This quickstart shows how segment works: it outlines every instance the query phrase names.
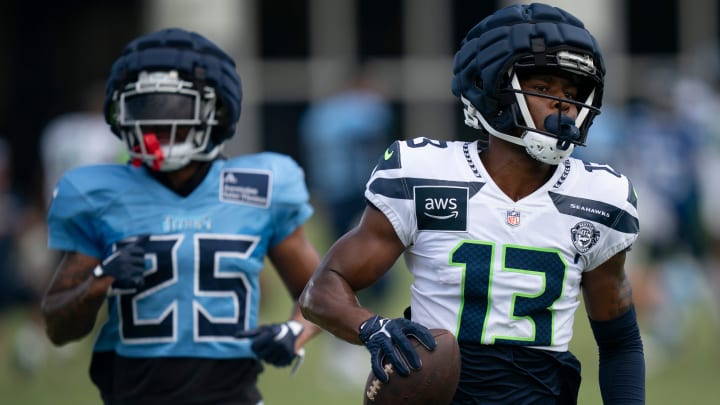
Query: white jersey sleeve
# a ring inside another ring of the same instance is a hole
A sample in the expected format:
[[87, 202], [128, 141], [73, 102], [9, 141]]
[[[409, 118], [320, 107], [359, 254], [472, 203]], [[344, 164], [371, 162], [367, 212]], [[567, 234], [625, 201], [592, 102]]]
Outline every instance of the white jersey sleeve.
[[480, 161], [476, 143], [442, 141], [418, 138], [393, 143], [386, 151], [367, 184], [365, 197], [385, 215], [406, 247], [404, 258], [413, 279], [411, 290], [412, 319], [432, 328], [443, 328], [453, 331], [460, 341], [472, 341], [487, 344], [511, 344], [565, 351], [572, 335], [574, 312], [578, 306], [582, 273], [592, 270], [634, 242], [639, 230], [634, 190], [628, 179], [608, 166], [588, 163], [570, 158], [559, 165], [549, 181], [533, 193], [517, 201], [511, 199], [493, 182]]

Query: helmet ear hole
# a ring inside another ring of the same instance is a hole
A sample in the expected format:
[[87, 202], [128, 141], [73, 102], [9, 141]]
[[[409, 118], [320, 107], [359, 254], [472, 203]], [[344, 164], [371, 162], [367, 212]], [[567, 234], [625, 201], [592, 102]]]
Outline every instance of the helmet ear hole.
[[119, 112], [119, 109], [117, 105], [117, 101], [110, 101], [108, 104], [108, 111], [107, 115], [108, 119], [108, 123], [110, 126], [111, 130], [115, 135], [120, 136], [121, 128], [119, 124], [119, 120], [118, 116]]
[[221, 99], [217, 99], [216, 102], [215, 118], [218, 123], [213, 129], [211, 133], [211, 140], [217, 144], [222, 143], [223, 136], [219, 135], [221, 133], [225, 134], [230, 126], [230, 119], [231, 121], [230, 113], [226, 105], [223, 104]]
[[217, 99], [216, 102], [215, 118], [218, 122], [218, 127], [222, 128], [226, 128], [229, 124], [229, 119], [230, 119], [228, 110], [226, 105], [222, 101], [221, 99]]
[[514, 105], [510, 106], [504, 110], [499, 110], [497, 115], [494, 117], [490, 123], [496, 128], [503, 132], [512, 132], [516, 126], [515, 115], [510, 111], [516, 108]]
[[473, 83], [476, 89], [481, 90], [483, 89], [483, 83], [482, 78], [478, 75], [477, 74], [474, 78]]

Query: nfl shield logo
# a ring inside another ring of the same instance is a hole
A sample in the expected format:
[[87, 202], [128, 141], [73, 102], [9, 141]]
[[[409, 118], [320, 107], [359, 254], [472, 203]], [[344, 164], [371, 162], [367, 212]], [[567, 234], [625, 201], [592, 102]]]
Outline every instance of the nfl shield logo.
[[519, 225], [520, 223], [520, 212], [517, 211], [513, 209], [506, 212], [506, 221], [508, 225], [515, 227]]

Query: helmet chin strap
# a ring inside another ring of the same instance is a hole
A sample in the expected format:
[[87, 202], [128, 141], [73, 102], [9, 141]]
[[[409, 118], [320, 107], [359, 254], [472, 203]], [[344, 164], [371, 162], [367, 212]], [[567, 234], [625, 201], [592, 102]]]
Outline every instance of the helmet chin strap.
[[[527, 153], [532, 157], [537, 160], [547, 164], [556, 165], [567, 158], [571, 154], [574, 149], [574, 144], [571, 143], [567, 149], [562, 149], [558, 148], [559, 139], [530, 130], [526, 130], [518, 137], [498, 131], [489, 124], [481, 113], [473, 106], [471, 102], [461, 95], [461, 100], [465, 106], [465, 123], [469, 126], [479, 129], [484, 129], [491, 135], [517, 145], [525, 147]], [[525, 109], [529, 118], [529, 111], [525, 102], [524, 97], [521, 93], [519, 95], [523, 102], [518, 102], [520, 109]], [[528, 128], [536, 128], [530, 118]]]
[[521, 138], [498, 131], [491, 126], [485, 119], [483, 115], [476, 109], [468, 99], [461, 95], [460, 98], [465, 107], [465, 122], [467, 125], [477, 129], [484, 129], [490, 134], [501, 139], [520, 146], [525, 146], [525, 144]]

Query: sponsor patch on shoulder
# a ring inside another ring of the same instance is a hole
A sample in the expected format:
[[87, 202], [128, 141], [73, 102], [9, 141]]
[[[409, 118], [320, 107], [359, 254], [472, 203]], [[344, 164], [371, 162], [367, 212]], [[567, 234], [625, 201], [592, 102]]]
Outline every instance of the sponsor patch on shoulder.
[[242, 204], [266, 208], [270, 205], [270, 192], [272, 179], [271, 172], [267, 171], [236, 169], [225, 169], [221, 173], [219, 196], [221, 201], [229, 203]]
[[414, 187], [414, 194], [416, 218], [419, 230], [450, 231], [462, 232], [467, 231], [467, 210], [469, 189], [465, 187], [421, 186]]

